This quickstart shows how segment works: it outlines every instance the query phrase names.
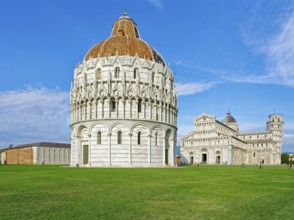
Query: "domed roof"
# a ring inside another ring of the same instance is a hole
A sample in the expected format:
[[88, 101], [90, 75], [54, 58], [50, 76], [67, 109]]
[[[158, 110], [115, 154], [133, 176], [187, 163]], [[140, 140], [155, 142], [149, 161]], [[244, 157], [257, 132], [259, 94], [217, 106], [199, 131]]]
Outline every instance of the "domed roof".
[[115, 56], [125, 56], [123, 55], [136, 56], [136, 55], [140, 58], [148, 60], [152, 60], [165, 66], [166, 65], [163, 59], [159, 53], [140, 38], [140, 36], [137, 24], [128, 16], [125, 9], [124, 15], [118, 18], [114, 24], [112, 28], [111, 36], [92, 47], [87, 53], [84, 59], [86, 61], [92, 58], [102, 57]]
[[227, 116], [223, 119], [222, 123], [226, 124], [233, 123], [237, 123], [236, 119], [232, 116], [231, 117], [231, 113], [229, 112], [227, 112]]

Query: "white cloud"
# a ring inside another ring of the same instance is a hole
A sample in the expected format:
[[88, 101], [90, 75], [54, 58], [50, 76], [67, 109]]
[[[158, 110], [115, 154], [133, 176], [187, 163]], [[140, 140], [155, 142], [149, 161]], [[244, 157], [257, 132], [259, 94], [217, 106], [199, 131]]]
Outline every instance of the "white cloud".
[[28, 87], [24, 89], [12, 91], [0, 91], [0, 146], [5, 147], [11, 144], [17, 145], [31, 142], [44, 141], [69, 142], [69, 92], [56, 89], [50, 89], [42, 87], [36, 88]]
[[160, 10], [163, 10], [164, 8], [164, 6], [162, 0], [148, 0], [149, 3], [155, 7]]
[[266, 84], [276, 84], [294, 87], [294, 10], [292, 6], [288, 9], [281, 10], [281, 3], [276, 3], [273, 8], [280, 8], [276, 10], [281, 12], [272, 16], [272, 18], [259, 16], [258, 12], [264, 8], [259, 5], [254, 12], [251, 19], [248, 19], [248, 22], [242, 26], [241, 34], [245, 44], [253, 49], [258, 54], [263, 55], [266, 64], [264, 72], [257, 75], [247, 74], [245, 78], [243, 73], [242, 77], [236, 76], [231, 77], [229, 80], [240, 82], [244, 82]]
[[292, 14], [286, 21], [286, 22], [281, 25], [281, 30], [278, 34], [271, 38], [267, 44], [266, 43], [265, 51], [268, 65], [269, 77], [275, 78], [276, 77], [280, 78], [284, 84], [294, 86], [294, 28], [294, 12]]
[[211, 88], [215, 86], [217, 84], [214, 82], [209, 82], [205, 83], [201, 82], [194, 82], [190, 83], [176, 83], [176, 89], [178, 96], [189, 95], [190, 95], [202, 92]]

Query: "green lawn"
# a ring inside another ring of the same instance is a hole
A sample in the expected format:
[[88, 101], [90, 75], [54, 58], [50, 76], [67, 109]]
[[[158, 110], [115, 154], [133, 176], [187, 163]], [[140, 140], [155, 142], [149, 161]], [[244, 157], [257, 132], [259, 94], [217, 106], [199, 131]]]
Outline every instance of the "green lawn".
[[165, 168], [151, 168], [141, 169], [133, 168], [74, 168], [55, 166], [33, 166], [1, 165], [0, 170], [0, 219], [131, 219], [255, 219], [294, 219], [294, 170], [284, 166], [265, 166], [261, 169], [255, 166], [248, 166], [244, 168], [237, 166], [212, 166]]

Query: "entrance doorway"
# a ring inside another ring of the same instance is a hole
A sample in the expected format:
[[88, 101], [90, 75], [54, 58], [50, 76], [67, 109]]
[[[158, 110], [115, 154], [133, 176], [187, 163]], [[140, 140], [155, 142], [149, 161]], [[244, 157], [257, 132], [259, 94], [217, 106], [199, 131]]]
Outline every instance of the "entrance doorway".
[[220, 156], [216, 156], [216, 163], [219, 164], [220, 164]]
[[169, 150], [167, 149], [165, 149], [165, 164], [168, 165], [168, 156]]
[[193, 156], [190, 156], [190, 163], [191, 165], [194, 164], [194, 160]]
[[207, 154], [202, 154], [202, 163], [206, 163], [207, 161]]
[[88, 156], [89, 150], [89, 146], [87, 145], [83, 145], [83, 164], [88, 164], [89, 154]]

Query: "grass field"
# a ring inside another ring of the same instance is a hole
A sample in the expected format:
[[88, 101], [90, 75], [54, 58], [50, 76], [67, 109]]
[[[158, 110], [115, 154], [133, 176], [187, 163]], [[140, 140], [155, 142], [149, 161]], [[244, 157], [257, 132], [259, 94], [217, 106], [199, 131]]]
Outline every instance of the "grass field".
[[244, 168], [237, 166], [212, 166], [165, 168], [148, 168], [144, 169], [130, 168], [110, 168], [106, 169], [74, 168], [55, 166], [26, 166], [8, 165], [0, 167], [0, 219], [131, 219], [273, 219], [294, 219], [294, 171], [285, 166], [265, 166], [261, 169], [255, 166], [248, 166]]

